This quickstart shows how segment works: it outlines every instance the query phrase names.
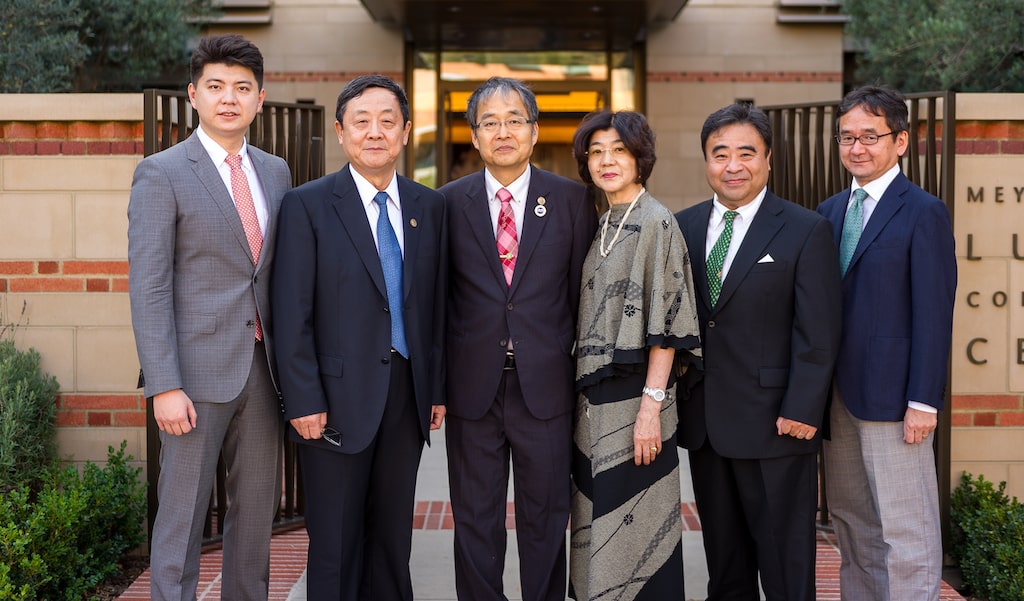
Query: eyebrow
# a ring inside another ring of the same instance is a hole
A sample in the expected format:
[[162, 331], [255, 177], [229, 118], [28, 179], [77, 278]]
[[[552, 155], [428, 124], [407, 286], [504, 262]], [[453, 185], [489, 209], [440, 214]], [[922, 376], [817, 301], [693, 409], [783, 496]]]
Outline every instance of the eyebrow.
[[[749, 150], [755, 153], [759, 152], [756, 147], [752, 145], [746, 144], [748, 145], [741, 145], [737, 148], [740, 150]], [[729, 148], [729, 146], [725, 144], [719, 144], [712, 147], [711, 152], [713, 153], [723, 149]]]
[[[616, 139], [611, 141], [610, 145], [620, 144], [624, 146], [624, 142], [620, 139]], [[593, 147], [594, 146], [601, 146], [600, 142], [592, 141], [589, 146]]]

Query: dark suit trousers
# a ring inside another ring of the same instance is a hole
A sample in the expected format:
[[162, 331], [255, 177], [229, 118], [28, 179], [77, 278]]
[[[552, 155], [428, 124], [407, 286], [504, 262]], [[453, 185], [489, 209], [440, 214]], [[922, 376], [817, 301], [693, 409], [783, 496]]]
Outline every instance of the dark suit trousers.
[[806, 454], [766, 459], [732, 459], [720, 456], [707, 441], [701, 448], [689, 453], [696, 502], [700, 517], [709, 572], [708, 601], [759, 601], [758, 573], [768, 601], [813, 601], [815, 597], [815, 515], [817, 503], [817, 454]]
[[305, 495], [305, 520], [309, 538], [307, 566], [307, 597], [319, 601], [412, 601], [413, 595], [409, 564], [411, 549], [416, 476], [423, 446], [408, 360], [393, 352], [390, 383], [381, 424], [375, 438], [365, 450], [354, 454], [345, 454], [326, 449], [321, 445], [299, 444], [299, 451]]
[[572, 413], [567, 413], [548, 420], [535, 419], [526, 406], [516, 371], [504, 371], [496, 398], [487, 413], [480, 420], [469, 420], [447, 415], [446, 435], [452, 508], [455, 526], [455, 560], [456, 590], [460, 601], [502, 601], [506, 599], [502, 591], [507, 532], [506, 528], [507, 496], [510, 456], [513, 466], [516, 533], [519, 551], [522, 598], [526, 601], [564, 601], [566, 593], [565, 539], [569, 513]]
[[237, 398], [225, 403], [212, 403], [192, 398], [197, 415], [196, 428], [181, 437], [161, 432], [160, 473], [158, 484], [159, 504], [151, 542], [151, 598], [158, 601], [185, 601], [195, 599], [199, 577], [201, 541], [219, 456], [223, 454], [228, 476], [225, 482], [228, 504], [224, 522], [222, 595], [224, 599], [258, 601], [267, 599], [269, 584], [269, 549], [273, 519], [280, 502], [280, 469], [283, 426], [277, 396], [270, 375], [263, 343], [257, 342], [247, 382]]

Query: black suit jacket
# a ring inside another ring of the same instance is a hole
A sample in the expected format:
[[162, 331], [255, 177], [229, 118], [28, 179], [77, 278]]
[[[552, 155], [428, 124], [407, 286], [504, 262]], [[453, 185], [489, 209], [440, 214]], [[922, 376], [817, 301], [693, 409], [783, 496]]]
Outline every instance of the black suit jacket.
[[713, 208], [711, 199], [677, 214], [677, 219], [691, 253], [693, 277], [697, 291], [697, 306], [704, 349], [704, 376], [680, 401], [680, 446], [698, 450], [707, 438], [721, 456], [740, 459], [765, 458], [815, 452], [820, 444], [820, 434], [810, 441], [777, 435], [776, 420], [781, 416], [821, 428], [840, 337], [840, 283], [838, 261], [830, 224], [815, 213], [768, 193], [751, 223], [727, 275], [716, 307], [710, 305], [705, 254], [708, 223]]
[[[281, 386], [286, 420], [326, 411], [328, 424], [342, 433], [342, 447], [334, 447], [321, 439], [305, 441], [292, 430], [292, 439], [345, 453], [356, 453], [366, 448], [377, 432], [385, 406], [389, 384], [391, 337], [387, 295], [382, 268], [366, 214], [348, 166], [341, 170], [298, 187], [285, 195], [282, 206], [272, 285], [272, 302], [278, 319], [275, 325]], [[428, 440], [431, 406], [443, 404], [443, 342], [447, 255], [445, 206], [442, 195], [402, 176], [397, 176], [404, 229], [404, 317], [415, 394], [423, 438]]]
[[[597, 215], [583, 185], [531, 166], [531, 176], [518, 257], [511, 286], [506, 285], [499, 258], [489, 211], [483, 170], [442, 186], [448, 205], [450, 277], [447, 335], [447, 409], [452, 415], [473, 420], [483, 416], [496, 396], [509, 339], [513, 340], [519, 377], [527, 408], [536, 418], [547, 419], [573, 410], [575, 367], [573, 355], [582, 266], [596, 231]], [[542, 200], [546, 210], [540, 217], [535, 210]]]

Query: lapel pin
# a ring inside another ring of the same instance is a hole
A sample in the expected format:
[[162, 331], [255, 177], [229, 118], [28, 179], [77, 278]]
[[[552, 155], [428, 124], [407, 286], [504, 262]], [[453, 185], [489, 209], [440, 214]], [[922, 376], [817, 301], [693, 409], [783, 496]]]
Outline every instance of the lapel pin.
[[538, 203], [534, 210], [535, 215], [538, 217], [543, 217], [547, 214], [547, 209], [545, 205], [546, 201], [545, 197], [541, 196], [542, 197], [538, 197], [537, 202]]
[[415, 218], [411, 218], [410, 221], [410, 223], [411, 227], [416, 228], [418, 224], [417, 220]]

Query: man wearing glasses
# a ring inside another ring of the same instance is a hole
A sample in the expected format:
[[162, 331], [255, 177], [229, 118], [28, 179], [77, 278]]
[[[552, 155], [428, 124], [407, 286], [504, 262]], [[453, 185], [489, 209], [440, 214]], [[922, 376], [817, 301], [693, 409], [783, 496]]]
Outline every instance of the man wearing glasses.
[[538, 108], [533, 92], [518, 80], [496, 77], [487, 81], [470, 95], [466, 116], [485, 168], [442, 187], [448, 207], [450, 274], [447, 335], [447, 447], [455, 537], [456, 591], [461, 601], [499, 601], [505, 599], [502, 589], [506, 540], [506, 505], [510, 456], [514, 471], [516, 525], [524, 601], [564, 600], [566, 592], [565, 536], [570, 504], [570, 459], [574, 398], [574, 342], [582, 265], [596, 230], [597, 214], [582, 185], [531, 166], [529, 161], [538, 138]]
[[827, 495], [843, 559], [840, 572], [842, 599], [917, 600], [939, 598], [942, 557], [937, 485], [932, 443], [938, 411], [942, 409], [951, 336], [956, 273], [954, 241], [946, 204], [907, 180], [898, 164], [909, 145], [908, 109], [902, 95], [883, 87], [863, 87], [849, 93], [838, 108], [838, 141], [841, 160], [853, 177], [853, 186], [825, 201], [817, 210], [832, 222], [843, 276], [843, 334], [835, 375], [830, 419], [831, 440], [825, 442]]

